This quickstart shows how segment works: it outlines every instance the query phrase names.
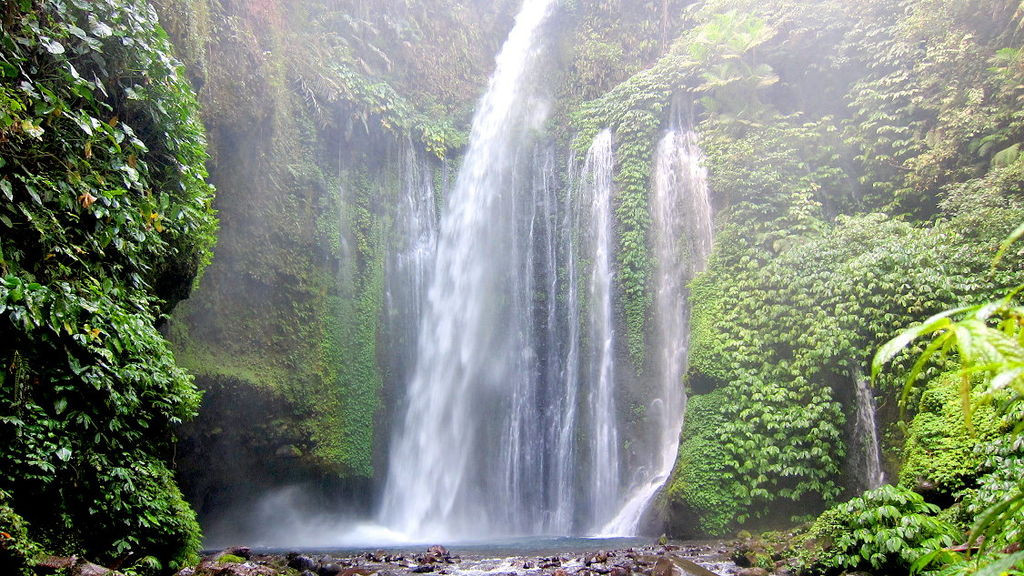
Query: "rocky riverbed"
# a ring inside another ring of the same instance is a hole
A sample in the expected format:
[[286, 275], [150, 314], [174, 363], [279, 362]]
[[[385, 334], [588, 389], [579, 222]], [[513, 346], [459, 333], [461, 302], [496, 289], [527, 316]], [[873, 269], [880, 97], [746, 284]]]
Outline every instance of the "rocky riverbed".
[[415, 575], [478, 576], [758, 576], [734, 564], [729, 557], [732, 550], [722, 543], [690, 543], [677, 545], [662, 545], [580, 553], [567, 553], [542, 556], [521, 555], [513, 556], [478, 553], [454, 553], [441, 546], [433, 546], [419, 553], [371, 552], [356, 554], [304, 553], [264, 554], [245, 548], [232, 548], [207, 557], [198, 566], [181, 570], [177, 576], [407, 576]]

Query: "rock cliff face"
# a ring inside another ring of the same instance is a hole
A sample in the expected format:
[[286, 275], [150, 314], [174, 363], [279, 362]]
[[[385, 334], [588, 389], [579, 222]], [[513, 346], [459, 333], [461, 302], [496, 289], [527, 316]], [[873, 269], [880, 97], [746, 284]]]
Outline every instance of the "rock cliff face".
[[272, 2], [202, 1], [155, 1], [202, 102], [211, 144], [211, 179], [216, 187], [221, 228], [214, 262], [199, 289], [166, 326], [180, 363], [194, 373], [206, 397], [200, 417], [184, 429], [179, 458], [185, 489], [202, 514], [217, 510], [274, 487], [302, 482], [330, 495], [369, 493], [386, 436], [383, 431], [402, 364], [389, 350], [403, 350], [401, 330], [386, 329], [396, 320], [388, 305], [387, 270], [412, 239], [403, 236], [403, 203], [412, 187], [442, 190], [447, 158], [457, 155], [474, 101], [485, 83], [498, 45], [510, 25], [510, 2], [428, 7], [414, 3], [383, 8], [369, 2], [305, 3], [299, 8]]

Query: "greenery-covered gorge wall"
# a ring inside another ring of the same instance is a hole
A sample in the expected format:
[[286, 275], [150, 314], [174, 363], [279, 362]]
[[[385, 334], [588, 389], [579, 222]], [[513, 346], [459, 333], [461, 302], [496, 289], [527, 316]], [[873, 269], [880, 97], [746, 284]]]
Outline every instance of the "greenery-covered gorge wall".
[[[688, 411], [675, 474], [663, 498], [663, 514], [678, 535], [727, 534], [739, 528], [797, 520], [865, 487], [855, 465], [865, 457], [863, 442], [854, 436], [857, 380], [868, 378], [868, 361], [878, 347], [906, 325], [953, 306], [986, 301], [1021, 283], [1016, 255], [992, 269], [993, 255], [1021, 218], [1019, 15], [1014, 2], [872, 2], [853, 5], [780, 1], [754, 3], [725, 0], [672, 9], [681, 19], [656, 61], [641, 66], [619, 84], [588, 92], [569, 109], [582, 147], [603, 127], [615, 129], [620, 305], [630, 360], [642, 371], [649, 353], [651, 301], [650, 198], [654, 144], [669, 122], [674, 100], [692, 101], [708, 164], [716, 211], [716, 247], [708, 271], [693, 282]], [[924, 476], [918, 480], [924, 424], [913, 423], [909, 440], [897, 423], [900, 369], [876, 382], [885, 464], [891, 480], [934, 487]], [[578, 60], [619, 53], [592, 36], [579, 42]], [[981, 472], [962, 449], [954, 465], [973, 482]], [[578, 65], [579, 77], [587, 77], [587, 66]]]
[[[707, 159], [716, 212], [716, 246], [708, 271], [693, 282], [688, 413], [674, 478], [662, 497], [662, 512], [677, 534], [727, 534], [740, 527], [798, 520], [864, 488], [855, 466], [866, 454], [854, 432], [856, 381], [867, 376], [871, 353], [904, 325], [951, 306], [985, 300], [1020, 281], [1015, 254], [992, 272], [992, 255], [1019, 220], [1019, 59], [1013, 7], [999, 2], [870, 2], [859, 6], [779, 0], [722, 2], [569, 2], [560, 11], [563, 74], [550, 131], [564, 147], [581, 155], [599, 130], [615, 132], [616, 306], [624, 387], [620, 418], [628, 426], [641, 427], [644, 411], [636, 409], [651, 373], [652, 279], [650, 196], [655, 146], [675, 110], [690, 105]], [[185, 362], [208, 391], [209, 417], [191, 431], [186, 448], [222, 445], [188, 473], [199, 503], [233, 480], [228, 470], [292, 481], [328, 478], [332, 490], [367, 490], [379, 476], [386, 437], [381, 424], [392, 422], [407, 359], [394, 358], [394, 345], [386, 277], [402, 239], [393, 240], [402, 219], [394, 209], [412, 174], [442, 197], [447, 164], [458, 155], [472, 108], [516, 5], [432, 12], [426, 3], [405, 3], [379, 15], [365, 3], [284, 10], [272, 3], [164, 2], [161, 11], [207, 107], [224, 233], [205, 285], [169, 328]], [[905, 446], [920, 446], [897, 425], [898, 370], [876, 384], [885, 466], [891, 480], [898, 479]], [[421, 159], [408, 170], [410, 149]], [[650, 449], [637, 441], [626, 452]]]
[[[306, 484], [315, 493], [364, 503], [380, 482], [386, 445], [410, 362], [416, 302], [394, 280], [420, 229], [436, 218], [465, 142], [469, 120], [518, 2], [456, 2], [153, 0], [160, 22], [143, 2], [20, 1], [3, 6], [0, 63], [0, 303], [2, 379], [0, 514], [18, 535], [29, 533], [55, 551], [79, 552], [127, 565], [151, 554], [167, 569], [180, 564], [198, 547], [198, 527], [174, 484], [168, 461], [175, 456], [189, 497], [208, 519], [275, 486]], [[864, 449], [853, 433], [855, 387], [875, 350], [902, 327], [943, 309], [990, 299], [1021, 282], [1019, 253], [1013, 248], [994, 269], [992, 256], [1022, 218], [1020, 11], [1012, 1], [874, 0], [863, 2], [601, 0], [564, 2], [547, 34], [558, 35], [556, 101], [547, 134], [560, 183], [572, 181], [571, 163], [604, 128], [614, 131], [615, 326], [622, 387], [618, 417], [630, 431], [643, 426], [642, 398], [653, 368], [651, 196], [655, 144], [680, 109], [690, 109], [707, 161], [716, 214], [716, 245], [707, 271], [691, 283], [690, 399], [675, 473], [659, 504], [675, 535], [711, 534], [805, 519], [864, 488], [854, 469]], [[915, 520], [929, 540], [942, 543], [996, 498], [1019, 466], [1007, 419], [979, 401], [971, 424], [959, 428], [964, 385], [951, 364], [929, 366], [902, 428], [896, 402], [911, 355], [876, 382], [884, 460], [892, 487], [832, 508], [811, 529], [812, 538], [834, 538], [880, 502]], [[219, 243], [210, 260], [215, 230], [200, 109], [210, 141], [209, 176], [218, 189]], [[204, 406], [173, 452], [174, 428], [197, 411], [200, 396], [185, 368], [203, 391]], [[835, 568], [849, 558], [820, 556], [805, 561]], [[631, 456], [651, 448], [638, 440], [622, 447]], [[199, 288], [167, 318], [206, 268]], [[941, 525], [932, 522], [935, 503], [947, 508]], [[881, 552], [875, 570], [892, 559]]]
[[[693, 335], [688, 383], [692, 394], [676, 472], [665, 498], [679, 533], [721, 533], [814, 510], [862, 484], [848, 475], [857, 447], [850, 437], [855, 380], [866, 376], [873, 351], [903, 326], [948, 307], [988, 299], [1021, 282], [1017, 260], [992, 270], [992, 258], [1003, 239], [1019, 222], [1020, 169], [1013, 143], [1019, 138], [1017, 73], [1012, 71], [1014, 31], [1003, 5], [878, 2], [852, 8], [829, 4], [713, 2], [692, 13], [692, 27], [657, 65], [628, 81], [652, 96], [645, 102], [626, 84], [594, 104], [584, 119], [600, 113], [626, 119], [664, 107], [667, 93], [689, 93], [699, 103], [702, 135], [718, 209], [716, 249], [708, 272], [693, 283]], [[898, 474], [902, 438], [896, 425], [897, 374], [878, 383], [889, 474]], [[889, 46], [879, 58], [874, 46]]]

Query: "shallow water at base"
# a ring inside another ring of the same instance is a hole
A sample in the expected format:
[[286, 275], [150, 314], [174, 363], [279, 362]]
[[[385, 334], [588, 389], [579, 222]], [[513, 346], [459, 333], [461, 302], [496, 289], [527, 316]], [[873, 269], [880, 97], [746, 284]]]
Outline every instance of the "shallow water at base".
[[373, 573], [413, 576], [428, 564], [428, 574], [439, 576], [549, 576], [557, 570], [569, 576], [597, 576], [611, 572], [615, 567], [624, 567], [631, 575], [651, 574], [659, 558], [666, 555], [688, 574], [708, 574], [723, 576], [734, 574], [738, 568], [725, 555], [725, 546], [721, 541], [679, 542], [667, 547], [656, 545], [649, 539], [637, 538], [523, 537], [445, 544], [444, 558], [434, 556], [435, 552], [424, 544], [410, 544], [375, 546], [301, 547], [252, 549], [259, 564], [282, 563], [285, 556], [302, 555], [321, 566], [332, 564]]
[[[378, 540], [375, 544], [369, 541], [345, 543], [341, 541], [335, 546], [253, 548], [259, 553], [278, 554], [293, 552], [352, 556], [373, 552], [384, 552], [390, 554], [403, 554], [422, 553], [427, 546], [439, 544], [445, 546], [452, 554], [468, 558], [485, 558], [584, 554], [604, 550], [633, 548], [653, 544], [653, 540], [648, 538], [593, 538], [571, 537], [522, 537], [482, 541], [444, 542], [419, 542], [391, 540]], [[355, 530], [367, 536], [375, 531], [371, 526]], [[383, 534], [387, 530], [381, 528]]]

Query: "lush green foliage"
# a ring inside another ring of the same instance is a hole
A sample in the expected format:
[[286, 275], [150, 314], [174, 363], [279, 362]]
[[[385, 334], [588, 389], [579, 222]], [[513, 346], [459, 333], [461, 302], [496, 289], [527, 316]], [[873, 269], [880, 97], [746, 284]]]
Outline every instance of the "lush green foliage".
[[812, 573], [838, 573], [842, 571], [865, 570], [882, 574], [905, 572], [921, 558], [933, 550], [953, 544], [960, 535], [956, 529], [936, 518], [940, 507], [925, 502], [921, 496], [907, 489], [891, 486], [884, 486], [826, 511], [817, 519], [806, 534], [804, 543], [798, 546], [802, 570]]
[[681, 446], [676, 464], [676, 471], [668, 488], [668, 498], [675, 503], [685, 503], [685, 510], [674, 510], [673, 517], [680, 518], [682, 522], [697, 522], [701, 531], [714, 535], [725, 534], [741, 511], [741, 503], [728, 492], [716, 489], [730, 465], [730, 454], [721, 442], [719, 432], [727, 423], [727, 406], [731, 399], [722, 389], [689, 398], [686, 415], [686, 439]]
[[[871, 2], [855, 8], [837, 3], [725, 0], [705, 3], [687, 16], [689, 27], [660, 61], [580, 109], [577, 119], [582, 143], [601, 126], [616, 129], [621, 205], [642, 205], [649, 183], [632, 174], [649, 174], [653, 139], [664, 124], [673, 98], [684, 94], [702, 103], [700, 128], [718, 210], [715, 251], [708, 271], [692, 284], [693, 322], [689, 381], [699, 391], [722, 390], [732, 401], [714, 403], [722, 410], [717, 440], [705, 437], [709, 430], [689, 419], [679, 458], [713, 445], [719, 482], [708, 482], [703, 466], [677, 466], [671, 497], [678, 509], [705, 511], [701, 524], [720, 532], [753, 516], [783, 514], [792, 501], [813, 508], [838, 497], [845, 455], [843, 413], [850, 414], [854, 379], [864, 376], [870, 352], [912, 320], [959, 304], [981, 302], [1020, 282], [1020, 274], [1010, 266], [990, 274], [991, 257], [1020, 219], [1021, 166], [1010, 155], [980, 141], [1012, 143], [1017, 137], [1019, 82], [1015, 53], [1003, 50], [1013, 34], [1001, 19], [975, 15], [1005, 13], [983, 1], [964, 9], [952, 2], [906, 3], [906, 10], [894, 10], [894, 2]], [[620, 273], [633, 359], [642, 360], [645, 302], [628, 294], [646, 294], [645, 222], [634, 212], [619, 216], [621, 226]], [[897, 376], [886, 376], [880, 391], [893, 393]], [[930, 427], [924, 416], [913, 433], [920, 440]], [[913, 215], [908, 221], [892, 217], [901, 211]], [[935, 26], [937, 19], [955, 22], [953, 26]], [[699, 422], [716, 421], [700, 411]], [[701, 503], [720, 502], [712, 512]]]
[[951, 309], [935, 315], [920, 324], [907, 329], [878, 350], [873, 362], [874, 373], [915, 340], [928, 339], [929, 343], [920, 354], [906, 381], [904, 399], [918, 384], [918, 379], [927, 363], [941, 363], [952, 357], [961, 364], [957, 376], [964, 426], [974, 431], [981, 414], [972, 401], [975, 391], [988, 403], [994, 403], [1010, 429], [1008, 434], [985, 442], [979, 438], [975, 449], [989, 456], [979, 468], [979, 489], [967, 494], [968, 510], [976, 519], [967, 544], [980, 543], [981, 554], [976, 562], [937, 551], [931, 556], [948, 564], [948, 573], [964, 573], [988, 564], [981, 572], [992, 573], [1011, 568], [1022, 560], [1018, 553], [1003, 559], [992, 557], [991, 544], [1019, 544], [1020, 524], [1024, 510], [1024, 485], [1015, 473], [1019, 471], [1024, 425], [1021, 418], [1023, 377], [1024, 339], [1021, 320], [1024, 311], [1014, 302], [1019, 286], [1002, 299], [974, 306]]
[[1000, 420], [989, 403], [973, 406], [973, 426], [969, 430], [960, 399], [960, 380], [955, 373], [947, 373], [931, 382], [923, 393], [916, 413], [908, 428], [900, 477], [900, 485], [907, 488], [952, 496], [974, 483], [985, 459], [983, 454], [977, 449], [978, 445], [993, 441], [1003, 432]]
[[32, 576], [33, 572], [31, 568], [34, 560], [42, 553], [40, 546], [29, 537], [27, 522], [11, 508], [8, 494], [0, 491], [0, 564], [13, 572], [14, 576]]
[[199, 529], [167, 466], [175, 426], [193, 415], [200, 399], [190, 377], [178, 367], [156, 325], [162, 314], [187, 294], [209, 257], [215, 228], [210, 188], [205, 182], [205, 142], [194, 98], [151, 9], [143, 2], [64, 0], [33, 2], [9, 2], [3, 11], [0, 59], [0, 191], [6, 200], [0, 208], [0, 429], [6, 439], [0, 451], [0, 488], [13, 494], [13, 509], [27, 520], [35, 537], [58, 551], [80, 550], [103, 560], [156, 556], [170, 568], [180, 565], [198, 549]]

